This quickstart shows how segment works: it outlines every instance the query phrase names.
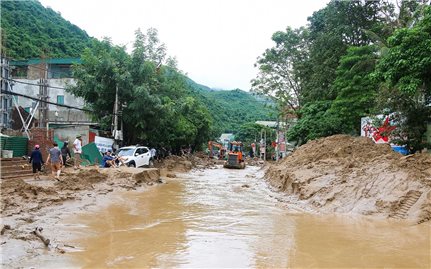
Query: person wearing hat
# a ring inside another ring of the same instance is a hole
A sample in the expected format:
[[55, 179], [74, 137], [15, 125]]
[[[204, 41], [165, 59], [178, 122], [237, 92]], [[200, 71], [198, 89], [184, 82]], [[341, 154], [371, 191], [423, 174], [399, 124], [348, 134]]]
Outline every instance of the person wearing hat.
[[79, 134], [75, 136], [77, 137], [76, 138], [73, 144], [74, 149], [74, 168], [76, 169], [80, 168], [81, 159], [80, 156], [82, 153], [82, 142], [81, 135]]
[[31, 154], [30, 156], [29, 163], [32, 163], [32, 167], [33, 171], [34, 179], [40, 179], [40, 174], [41, 168], [44, 163], [41, 152], [40, 151], [40, 147], [39, 145], [35, 145], [34, 149]]

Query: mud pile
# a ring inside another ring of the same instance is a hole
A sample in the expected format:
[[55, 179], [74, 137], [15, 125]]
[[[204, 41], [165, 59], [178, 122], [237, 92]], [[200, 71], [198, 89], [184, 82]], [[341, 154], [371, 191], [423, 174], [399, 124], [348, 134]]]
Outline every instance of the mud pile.
[[160, 173], [159, 169], [141, 169], [122, 167], [119, 169], [109, 169], [87, 168], [77, 171], [69, 169], [61, 175], [60, 181], [53, 180], [47, 176], [43, 176], [41, 180], [26, 179], [2, 180], [1, 185], [1, 203], [0, 212], [2, 216], [10, 216], [22, 213], [33, 212], [45, 207], [62, 203], [67, 200], [81, 200], [82, 191], [91, 191], [94, 195], [99, 194], [105, 194], [112, 191], [116, 188], [135, 189], [140, 186], [153, 184], [160, 181]]
[[352, 137], [344, 135], [337, 135], [309, 142], [281, 161], [270, 166], [266, 172], [266, 177], [272, 187], [289, 195], [286, 202], [299, 206], [310, 211], [315, 211], [323, 213], [349, 213], [380, 216], [411, 220], [419, 223], [431, 220], [431, 155], [419, 154], [403, 156], [393, 151], [389, 145], [375, 144], [371, 139], [360, 137]]

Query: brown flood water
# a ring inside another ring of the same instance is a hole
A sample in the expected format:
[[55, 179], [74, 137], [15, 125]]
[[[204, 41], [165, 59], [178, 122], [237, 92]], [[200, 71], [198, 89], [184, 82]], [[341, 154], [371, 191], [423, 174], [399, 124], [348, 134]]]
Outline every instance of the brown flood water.
[[283, 268], [287, 267], [338, 268], [364, 267], [409, 268], [430, 268], [430, 225], [411, 225], [383, 220], [374, 220], [358, 217], [312, 215], [301, 213], [290, 213], [280, 205], [259, 177], [261, 172], [256, 167], [248, 167], [244, 170], [227, 170], [222, 168], [188, 173], [181, 178], [169, 180], [167, 184], [161, 184], [143, 192], [126, 192], [116, 199], [107, 207], [94, 212], [83, 214], [68, 221], [73, 227], [72, 234], [77, 235], [75, 245], [83, 250], [70, 253], [75, 267], [90, 268], [142, 268], [153, 267], [172, 268], [185, 267], [224, 268], [228, 267], [255, 268]]

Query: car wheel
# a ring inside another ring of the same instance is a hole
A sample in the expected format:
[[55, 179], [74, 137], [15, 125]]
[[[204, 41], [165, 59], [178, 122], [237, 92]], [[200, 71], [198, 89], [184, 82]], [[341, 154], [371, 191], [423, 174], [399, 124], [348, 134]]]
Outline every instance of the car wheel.
[[130, 162], [128, 165], [128, 167], [134, 167], [135, 169], [136, 165], [135, 162]]

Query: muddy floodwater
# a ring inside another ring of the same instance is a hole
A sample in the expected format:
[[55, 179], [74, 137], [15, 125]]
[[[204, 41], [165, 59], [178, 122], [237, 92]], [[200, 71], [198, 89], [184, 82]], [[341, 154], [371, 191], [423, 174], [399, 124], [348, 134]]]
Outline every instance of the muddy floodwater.
[[244, 170], [228, 170], [221, 168], [190, 172], [141, 192], [125, 192], [111, 199], [111, 204], [65, 220], [74, 238], [76, 251], [65, 253], [71, 260], [71, 266], [84, 268], [201, 267], [281, 268], [286, 267], [339, 267], [430, 268], [430, 228], [429, 224], [415, 225], [385, 220], [378, 220], [360, 217], [314, 215], [289, 210], [289, 206], [279, 202], [281, 194], [271, 192], [261, 178], [262, 172], [256, 167], [248, 167]]

